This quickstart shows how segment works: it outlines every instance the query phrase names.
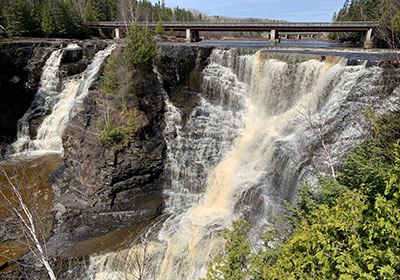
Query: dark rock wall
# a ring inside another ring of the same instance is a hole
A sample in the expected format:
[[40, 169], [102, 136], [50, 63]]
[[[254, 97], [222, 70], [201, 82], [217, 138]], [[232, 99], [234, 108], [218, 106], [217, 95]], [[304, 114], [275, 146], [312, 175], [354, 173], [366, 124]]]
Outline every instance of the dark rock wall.
[[0, 133], [0, 142], [11, 143], [16, 139], [18, 121], [24, 114], [28, 110], [39, 85], [41, 70], [51, 52], [55, 48], [52, 44], [44, 42], [28, 43], [8, 43], [5, 41], [0, 41]]
[[[166, 144], [163, 137], [163, 126], [164, 104], [157, 75], [151, 67], [136, 72], [136, 102], [144, 124], [137, 136], [127, 144], [107, 148], [98, 141], [99, 134], [98, 119], [102, 117], [107, 103], [106, 97], [100, 93], [101, 77], [91, 90], [77, 114], [69, 123], [63, 134], [63, 138], [65, 165], [55, 176], [59, 182], [56, 196], [63, 209], [56, 234], [50, 243], [54, 244], [63, 239], [64, 247], [70, 247], [77, 242], [81, 242], [122, 227], [136, 225], [144, 228], [162, 214], [163, 202], [162, 190], [167, 179], [163, 173], [166, 156]], [[160, 46], [159, 56], [154, 63], [165, 82], [169, 94], [177, 96], [190, 92], [190, 75], [196, 73], [201, 81], [201, 71], [205, 66], [211, 49], [201, 49], [194, 47], [178, 47]], [[119, 114], [118, 108], [108, 106], [109, 114]], [[59, 254], [61, 249], [54, 248], [55, 255]]]
[[[63, 134], [64, 156], [64, 166], [53, 175], [53, 180], [57, 181], [55, 214], [57, 223], [53, 235], [48, 244], [49, 252], [53, 255], [58, 255], [73, 247], [76, 243], [95, 237], [101, 236], [128, 223], [144, 227], [162, 214], [163, 202], [162, 188], [167, 179], [163, 173], [166, 155], [166, 144], [163, 137], [163, 126], [164, 104], [157, 75], [150, 66], [136, 73], [136, 105], [139, 110], [143, 126], [137, 136], [127, 144], [109, 148], [102, 145], [98, 139], [100, 131], [97, 120], [104, 115], [104, 107], [108, 102], [100, 92], [100, 88], [103, 77], [99, 77], [76, 115], [68, 124]], [[68, 42], [30, 42], [5, 45], [0, 46], [0, 135], [10, 143], [15, 140], [17, 129], [17, 122], [29, 108], [39, 85], [41, 70], [53, 50], [66, 46]], [[179, 106], [186, 106], [189, 115], [191, 97], [201, 91], [202, 71], [206, 65], [211, 48], [204, 48], [181, 46], [160, 46], [159, 55], [155, 62], [156, 67], [163, 79], [168, 93]], [[76, 61], [66, 61], [61, 67], [61, 77], [80, 72], [88, 63], [79, 57]], [[91, 58], [97, 48], [103, 48], [106, 44], [95, 44], [85, 45], [79, 44], [84, 50], [83, 57]], [[119, 114], [119, 109], [109, 106], [110, 114]]]
[[[137, 200], [143, 202], [149, 198], [155, 190], [160, 189], [158, 179], [163, 166], [165, 154], [165, 144], [162, 137], [161, 122], [163, 115], [163, 102], [155, 74], [150, 70], [140, 73], [146, 81], [146, 86], [137, 93], [140, 109], [145, 115], [147, 125], [139, 136], [125, 146], [116, 145], [109, 148], [102, 145], [98, 139], [99, 134], [98, 119], [102, 117], [104, 113], [103, 104], [107, 103], [97, 89], [93, 89], [89, 94], [79, 112], [69, 123], [63, 134], [65, 165], [63, 173], [65, 183], [75, 190], [75, 194], [79, 196], [93, 211], [108, 211], [137, 210]], [[119, 108], [108, 107], [109, 115]], [[71, 203], [67, 199], [66, 204]]]
[[162, 78], [166, 92], [167, 92], [173, 104], [181, 110], [183, 124], [185, 123], [192, 110], [197, 104], [199, 100], [199, 93], [202, 93], [203, 74], [202, 73], [208, 63], [208, 59], [212, 51], [213, 47], [202, 47], [178, 45], [165, 45], [160, 48], [159, 52], [160, 56], [155, 62], [155, 65]]
[[[52, 51], [65, 47], [70, 43], [77, 43], [83, 48], [78, 52], [65, 52], [65, 57], [61, 68], [60, 75], [62, 77], [73, 75], [81, 72], [86, 68], [88, 60], [92, 58], [97, 51], [106, 47], [109, 42], [102, 40], [73, 41], [60, 39], [36, 40], [18, 40], [8, 41], [8, 39], [4, 39], [0, 41], [0, 143], [10, 144], [16, 140], [18, 125], [18, 121], [27, 111], [31, 105], [39, 86], [42, 69], [46, 62]], [[43, 118], [39, 118], [37, 123], [33, 125], [37, 127]], [[32, 137], [35, 137], [34, 132]]]
[[[146, 201], [153, 192], [160, 192], [163, 182], [159, 180], [164, 164], [166, 147], [162, 132], [164, 105], [159, 83], [156, 75], [150, 67], [136, 72], [136, 94], [139, 110], [144, 113], [146, 125], [140, 134], [126, 146], [104, 147], [98, 140], [99, 133], [98, 120], [104, 113], [105, 98], [99, 91], [101, 80], [92, 89], [78, 113], [69, 123], [63, 134], [65, 165], [62, 175], [65, 184], [76, 190], [75, 194], [95, 211], [107, 211], [138, 210], [136, 201]], [[194, 71], [201, 81], [201, 68], [204, 68], [211, 49], [202, 49], [194, 47], [180, 47], [160, 46], [159, 57], [155, 63], [165, 83], [168, 93], [172, 95], [180, 95], [184, 90], [190, 91], [190, 78]], [[110, 114], [118, 108], [108, 108]], [[63, 201], [67, 204], [72, 201]]]

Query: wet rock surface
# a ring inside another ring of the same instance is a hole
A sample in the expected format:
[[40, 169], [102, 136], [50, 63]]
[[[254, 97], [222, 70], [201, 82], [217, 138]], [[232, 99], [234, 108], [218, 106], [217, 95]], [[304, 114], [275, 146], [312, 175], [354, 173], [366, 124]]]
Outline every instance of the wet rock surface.
[[0, 118], [0, 141], [10, 143], [14, 141], [17, 133], [17, 125], [18, 121], [28, 109], [33, 99], [34, 95], [37, 90], [40, 77], [41, 70], [51, 52], [55, 46], [51, 43], [44, 42], [28, 43], [7, 43], [0, 40], [0, 111], [2, 112]]
[[199, 95], [203, 90], [202, 86], [203, 78], [202, 72], [209, 62], [209, 57], [214, 47], [204, 47], [181, 45], [162, 45], [159, 50], [160, 58], [154, 62], [163, 80], [164, 87], [174, 105], [180, 109], [182, 113], [182, 124], [185, 124], [190, 114], [199, 101]]
[[[0, 141], [3, 143], [11, 143], [16, 140], [18, 121], [25, 113], [31, 105], [39, 86], [41, 71], [52, 51], [65, 47], [72, 42], [78, 46], [75, 50], [66, 52], [67, 54], [61, 70], [61, 76], [68, 76], [78, 74], [86, 69], [88, 60], [90, 60], [98, 50], [103, 49], [109, 43], [106, 40], [98, 41], [87, 40], [83, 41], [79, 41], [59, 39], [20, 39], [16, 40], [0, 39], [0, 113]], [[32, 137], [34, 138], [38, 126], [43, 118], [43, 114], [38, 114], [37, 117], [32, 118]], [[42, 112], [46, 114], [49, 112]]]
[[[77, 246], [88, 253], [93, 253], [90, 243], [94, 240], [112, 232], [132, 228], [145, 228], [162, 215], [163, 203], [162, 193], [164, 182], [163, 174], [166, 152], [166, 145], [163, 134], [163, 102], [158, 79], [152, 68], [146, 68], [137, 73], [136, 97], [143, 124], [137, 136], [126, 145], [105, 148], [99, 141], [99, 119], [104, 115], [105, 97], [99, 92], [102, 78], [94, 85], [77, 114], [69, 123], [63, 134], [65, 165], [54, 176], [57, 182], [56, 198], [64, 211], [54, 211], [59, 220], [54, 235], [48, 245], [53, 256], [62, 254], [76, 256]], [[159, 57], [155, 63], [158, 70], [167, 85], [168, 92], [180, 106], [194, 107], [196, 102], [188, 102], [197, 94], [190, 86], [191, 76], [196, 75], [201, 79], [201, 73], [206, 64], [211, 48], [202, 49], [198, 48], [160, 46]], [[109, 114], [117, 114], [117, 108], [109, 107]], [[95, 250], [103, 250], [106, 248], [98, 248]], [[196, 90], [200, 90], [197, 83]]]

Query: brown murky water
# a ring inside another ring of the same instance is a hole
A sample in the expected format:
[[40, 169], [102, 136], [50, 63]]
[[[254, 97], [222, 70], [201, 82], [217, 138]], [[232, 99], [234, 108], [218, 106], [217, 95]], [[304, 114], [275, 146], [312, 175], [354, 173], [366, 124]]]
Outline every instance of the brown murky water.
[[[29, 251], [30, 242], [24, 237], [23, 228], [20, 221], [18, 221], [12, 213], [12, 206], [16, 207], [21, 210], [20, 205], [11, 184], [20, 192], [24, 202], [33, 214], [38, 233], [45, 238], [49, 233], [53, 223], [53, 219], [51, 213], [54, 203], [54, 194], [50, 180], [50, 175], [58, 169], [62, 164], [62, 157], [58, 154], [49, 154], [44, 156], [28, 159], [14, 159], [0, 163], [0, 189], [4, 196], [0, 192], [0, 271], [6, 271], [13, 268], [12, 263], [21, 256]], [[27, 216], [23, 215], [24, 219]]]

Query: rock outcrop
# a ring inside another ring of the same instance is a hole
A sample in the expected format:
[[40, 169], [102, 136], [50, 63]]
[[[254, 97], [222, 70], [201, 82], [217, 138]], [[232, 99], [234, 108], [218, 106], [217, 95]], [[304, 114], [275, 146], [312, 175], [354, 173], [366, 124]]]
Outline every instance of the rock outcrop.
[[[76, 47], [65, 51], [62, 63], [60, 75], [64, 77], [73, 75], [82, 72], [87, 66], [88, 59], [92, 58], [97, 50], [102, 49], [107, 45], [107, 41], [94, 41], [90, 40], [82, 41], [75, 41], [59, 39], [48, 39], [14, 40], [2, 39], [0, 42], [0, 111], [2, 112], [0, 118], [0, 142], [10, 144], [16, 140], [18, 125], [18, 121], [29, 109], [34, 99], [35, 94], [38, 89], [40, 81], [41, 71], [52, 51], [66, 47], [73, 42]], [[37, 114], [39, 115], [31, 120], [32, 125], [31, 134], [33, 139], [36, 135], [36, 129], [40, 124], [43, 119], [44, 114]], [[79, 43], [81, 47], [76, 44]]]
[[18, 121], [28, 109], [32, 101], [39, 84], [41, 70], [51, 52], [55, 47], [52, 43], [44, 42], [17, 42], [7, 43], [7, 41], [0, 41], [0, 111], [2, 112], [0, 118], [0, 142], [10, 143], [15, 140], [17, 132], [17, 125]]
[[[166, 154], [166, 145], [163, 135], [163, 108], [164, 104], [157, 75], [151, 68], [145, 68], [135, 73], [137, 106], [141, 125], [139, 134], [127, 144], [106, 147], [99, 142], [99, 120], [104, 116], [104, 106], [109, 105], [107, 109], [110, 115], [119, 115], [118, 108], [110, 106], [105, 95], [99, 91], [103, 77], [94, 85], [77, 114], [69, 123], [63, 134], [65, 165], [55, 176], [58, 183], [56, 196], [63, 210], [58, 212], [59, 224], [54, 235], [49, 244], [54, 255], [58, 255], [78, 242], [83, 241], [77, 245], [81, 248], [89, 247], [90, 239], [99, 237], [113, 230], [125, 227], [145, 228], [162, 215], [163, 201], [162, 191], [166, 178], [163, 174]], [[168, 94], [178, 101], [186, 100], [196, 91], [200, 91], [201, 73], [206, 64], [211, 48], [160, 46], [159, 56], [155, 62], [156, 67], [164, 80]]]
[[165, 89], [174, 105], [180, 109], [182, 113], [182, 121], [185, 122], [193, 109], [197, 104], [198, 100], [198, 93], [202, 93], [203, 76], [202, 72], [208, 63], [208, 59], [213, 47], [201, 47], [182, 45], [164, 45], [159, 49], [160, 57], [154, 62], [162, 78]]
[[[135, 105], [138, 110], [139, 123], [136, 136], [127, 143], [108, 148], [99, 142], [99, 120], [104, 114], [104, 106], [108, 105], [107, 109], [109, 114], [120, 115], [119, 108], [114, 108], [100, 91], [102, 76], [94, 84], [77, 114], [68, 124], [63, 134], [64, 158], [64, 166], [54, 174], [52, 180], [56, 182], [56, 202], [53, 211], [56, 217], [54, 233], [48, 242], [49, 253], [54, 256], [75, 254], [73, 247], [95, 238], [100, 238], [114, 230], [129, 227], [135, 227], [139, 235], [139, 228], [145, 228], [161, 217], [163, 206], [163, 187], [168, 177], [164, 172], [166, 145], [163, 134], [164, 103], [157, 74], [151, 67], [142, 69], [136, 73]], [[0, 121], [0, 134], [9, 144], [15, 140], [17, 131], [17, 122], [31, 106], [34, 96], [39, 86], [41, 70], [52, 51], [66, 47], [72, 41], [64, 40], [21, 41], [2, 45], [0, 49], [0, 104], [2, 113]], [[198, 101], [198, 94], [202, 89], [202, 71], [206, 65], [212, 48], [205, 48], [182, 46], [160, 46], [159, 55], [155, 62], [155, 66], [162, 78], [167, 92], [172, 100], [187, 116]], [[63, 54], [59, 76], [63, 78], [83, 72], [97, 50], [105, 47], [107, 42], [84, 41], [69, 49]], [[36, 136], [36, 131], [46, 113], [37, 116], [30, 121], [30, 130], [32, 139]], [[80, 255], [92, 254], [93, 250], [82, 249]]]

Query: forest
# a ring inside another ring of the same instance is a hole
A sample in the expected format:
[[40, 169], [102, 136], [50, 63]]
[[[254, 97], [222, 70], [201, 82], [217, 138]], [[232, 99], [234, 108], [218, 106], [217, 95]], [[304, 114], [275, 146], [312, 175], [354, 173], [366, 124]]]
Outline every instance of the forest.
[[113, 0], [0, 0], [0, 24], [6, 28], [10, 36], [80, 37], [86, 37], [90, 35], [86, 26], [88, 22], [105, 21], [125, 21], [129, 22], [136, 21], [184, 21], [201, 20], [201, 14], [195, 16], [189, 11], [176, 7], [172, 9], [165, 6], [164, 1], [153, 4], [149, 1], [143, 0], [139, 1]]
[[[393, 40], [398, 44], [399, 42], [398, 33], [400, 33], [400, 1], [394, 0], [346, 0], [342, 8], [338, 12], [333, 14], [332, 21], [378, 21], [381, 27], [378, 30], [377, 36], [384, 41]], [[361, 38], [359, 33], [348, 33], [350, 34], [342, 33], [343, 34], [332, 33], [330, 37], [333, 39], [350, 40], [357, 41]]]

